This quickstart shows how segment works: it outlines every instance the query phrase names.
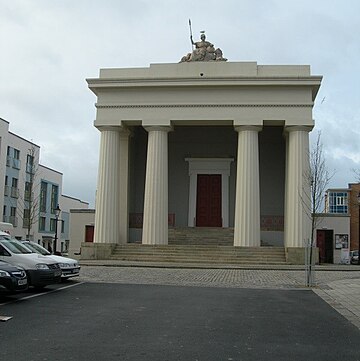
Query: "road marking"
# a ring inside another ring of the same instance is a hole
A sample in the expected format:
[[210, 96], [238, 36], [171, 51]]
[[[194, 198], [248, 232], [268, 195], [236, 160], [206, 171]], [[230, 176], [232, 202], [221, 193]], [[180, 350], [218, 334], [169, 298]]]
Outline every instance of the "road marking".
[[36, 294], [27, 296], [14, 300], [8, 301], [10, 302], [1, 303], [0, 306], [3, 306], [8, 304], [13, 303], [24, 300], [26, 300], [37, 297], [46, 295], [62, 290], [80, 285], [86, 283], [84, 282], [79, 282], [74, 284], [58, 288], [47, 292], [41, 293]]

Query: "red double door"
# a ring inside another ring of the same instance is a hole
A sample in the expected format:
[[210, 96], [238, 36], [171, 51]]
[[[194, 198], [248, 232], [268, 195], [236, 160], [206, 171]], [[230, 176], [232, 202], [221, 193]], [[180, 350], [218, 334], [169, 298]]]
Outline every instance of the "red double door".
[[221, 175], [197, 175], [197, 191], [196, 214], [196, 227], [222, 227], [222, 214], [221, 212], [222, 204], [221, 193], [222, 195], [221, 179]]

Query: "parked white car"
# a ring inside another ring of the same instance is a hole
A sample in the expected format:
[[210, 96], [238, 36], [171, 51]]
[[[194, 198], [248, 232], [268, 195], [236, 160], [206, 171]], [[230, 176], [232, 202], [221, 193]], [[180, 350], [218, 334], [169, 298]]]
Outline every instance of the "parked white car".
[[0, 259], [13, 265], [25, 269], [29, 284], [35, 287], [44, 287], [51, 284], [57, 283], [61, 281], [61, 270], [58, 262], [51, 258], [40, 255], [31, 251], [20, 242], [13, 239], [0, 239]]
[[61, 256], [51, 254], [50, 252], [40, 245], [34, 242], [28, 241], [21, 241], [27, 248], [33, 252], [43, 255], [43, 256], [51, 258], [58, 262], [62, 272], [62, 279], [66, 279], [72, 277], [79, 276], [80, 266], [77, 260]]

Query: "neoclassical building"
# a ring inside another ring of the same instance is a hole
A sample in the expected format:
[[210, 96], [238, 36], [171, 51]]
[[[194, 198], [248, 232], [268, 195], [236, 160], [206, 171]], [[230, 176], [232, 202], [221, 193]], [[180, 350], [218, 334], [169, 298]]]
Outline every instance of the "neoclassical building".
[[101, 69], [99, 78], [87, 80], [89, 87], [97, 97], [95, 127], [100, 131], [101, 141], [96, 206], [94, 244], [118, 244], [136, 241], [146, 244], [167, 245], [169, 227], [211, 227], [234, 228], [233, 246], [256, 247], [263, 244], [284, 246], [289, 253], [302, 248], [311, 231], [310, 217], [305, 210], [310, 186], [305, 178], [309, 165], [309, 133], [314, 125], [312, 114], [315, 99], [321, 83], [321, 76], [311, 75], [309, 65], [259, 65], [255, 62], [184, 61], [177, 64], [151, 64], [149, 68]]

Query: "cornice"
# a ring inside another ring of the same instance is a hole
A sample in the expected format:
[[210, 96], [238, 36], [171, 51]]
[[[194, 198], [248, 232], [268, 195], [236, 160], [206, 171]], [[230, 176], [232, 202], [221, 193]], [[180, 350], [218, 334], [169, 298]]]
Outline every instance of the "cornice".
[[265, 82], [263, 83], [275, 82], [273, 83], [282, 82], [293, 82], [302, 85], [301, 82], [319, 82], [322, 80], [322, 76], [269, 76], [265, 77], [255, 76], [229, 76], [217, 77], [207, 76], [201, 73], [199, 76], [189, 77], [152, 77], [146, 78], [142, 77], [136, 78], [132, 77], [114, 78], [89, 78], [85, 80], [92, 86], [109, 84], [134, 83], [165, 83], [172, 82], [170, 83], [193, 82], [193, 81], [200, 82], [228, 82], [232, 83], [237, 82], [254, 83]]
[[129, 108], [242, 108], [246, 107], [253, 108], [288, 108], [312, 108], [314, 104], [312, 103], [310, 104], [130, 104], [99, 104], [95, 104], [95, 107], [99, 109], [114, 108], [128, 109]]

